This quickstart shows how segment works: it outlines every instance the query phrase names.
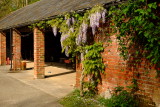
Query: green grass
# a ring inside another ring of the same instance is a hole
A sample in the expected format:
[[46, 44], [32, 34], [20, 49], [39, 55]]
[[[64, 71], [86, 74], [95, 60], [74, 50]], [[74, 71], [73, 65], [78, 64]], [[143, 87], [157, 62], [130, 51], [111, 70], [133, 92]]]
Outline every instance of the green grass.
[[86, 96], [88, 97], [81, 97], [80, 95], [80, 91], [78, 90], [76, 90], [70, 94], [62, 99], [60, 100], [60, 104], [61, 104], [65, 107], [136, 107], [138, 106], [136, 101], [135, 100], [131, 94], [124, 90], [118, 93], [120, 94], [117, 95], [113, 94], [111, 98], [110, 99], [106, 99], [102, 97], [98, 96], [92, 97], [93, 98]]
[[96, 100], [94, 99], [96, 98], [91, 98], [81, 97], [80, 94], [79, 90], [76, 90], [70, 94], [62, 99], [60, 100], [60, 104], [61, 104], [65, 107], [100, 107], [99, 104], [100, 103]]

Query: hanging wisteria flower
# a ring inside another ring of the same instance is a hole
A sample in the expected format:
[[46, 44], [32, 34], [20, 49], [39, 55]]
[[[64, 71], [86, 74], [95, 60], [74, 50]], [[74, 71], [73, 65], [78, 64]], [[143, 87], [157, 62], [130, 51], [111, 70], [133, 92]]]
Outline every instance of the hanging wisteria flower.
[[103, 10], [99, 11], [98, 11], [94, 13], [93, 13], [89, 16], [90, 22], [90, 27], [91, 25], [93, 35], [95, 35], [96, 28], [98, 28], [100, 23], [101, 18], [102, 20], [102, 22], [105, 23], [105, 21], [106, 9]]
[[74, 17], [71, 17], [72, 24], [76, 23], [75, 22], [75, 21]]
[[88, 23], [87, 25], [84, 21], [80, 27], [79, 32], [79, 34], [76, 39], [76, 43], [77, 45], [81, 45], [81, 43], [86, 43], [87, 41], [87, 35]]
[[92, 34], [95, 35], [96, 30], [96, 26], [92, 26]]
[[106, 17], [105, 19], [106, 15], [107, 10], [105, 8], [102, 13], [102, 22], [105, 23], [105, 22]]
[[69, 48], [70, 47], [66, 46], [65, 50], [65, 54], [68, 58], [69, 56], [68, 52]]
[[84, 21], [82, 24], [82, 43], [86, 43], [87, 41], [87, 36], [88, 24], [87, 25]]
[[85, 53], [86, 55], [88, 52], [88, 50], [86, 50]]
[[82, 40], [82, 27], [80, 27], [79, 32], [79, 34], [76, 38], [76, 44], [79, 45], [81, 44]]
[[101, 18], [101, 13], [100, 12], [96, 12], [95, 14], [96, 20], [95, 19], [96, 23], [96, 26], [99, 27], [99, 23]]
[[78, 45], [80, 45], [79, 34], [77, 38], [76, 36], [76, 45], [80, 46]]
[[64, 34], [61, 35], [61, 41], [60, 39], [61, 45], [62, 49], [63, 47], [63, 41], [69, 37], [69, 35], [67, 34], [62, 35]]
[[82, 36], [81, 38], [82, 34], [79, 34], [76, 39], [76, 44], [79, 45], [81, 44], [82, 38], [81, 40]]
[[89, 18], [90, 20], [90, 27], [91, 25], [93, 36], [95, 33], [95, 32], [97, 25], [97, 21], [96, 14], [94, 13], [92, 13]]
[[74, 32], [74, 28], [72, 26], [69, 31]]
[[84, 59], [84, 54], [85, 53], [81, 52], [81, 61], [85, 60]]
[[69, 26], [71, 26], [71, 22], [72, 20], [73, 19], [70, 18], [66, 19], [66, 24]]
[[57, 36], [57, 27], [55, 26], [53, 27], [52, 28], [52, 29], [54, 36]]

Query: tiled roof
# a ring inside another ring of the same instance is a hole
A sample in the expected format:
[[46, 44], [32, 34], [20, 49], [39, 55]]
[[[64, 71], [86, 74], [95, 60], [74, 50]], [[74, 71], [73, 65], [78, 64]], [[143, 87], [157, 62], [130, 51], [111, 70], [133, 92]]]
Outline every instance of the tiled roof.
[[116, 1], [114, 0], [42, 0], [40, 1], [39, 1], [30, 5], [24, 7], [13, 12], [2, 19], [0, 21], [0, 30], [8, 29], [10, 28], [22, 26], [28, 25], [40, 20], [42, 20], [58, 15], [63, 14], [65, 12], [69, 12], [73, 10], [76, 11], [82, 9], [88, 8], [98, 4], [106, 4], [112, 1]]

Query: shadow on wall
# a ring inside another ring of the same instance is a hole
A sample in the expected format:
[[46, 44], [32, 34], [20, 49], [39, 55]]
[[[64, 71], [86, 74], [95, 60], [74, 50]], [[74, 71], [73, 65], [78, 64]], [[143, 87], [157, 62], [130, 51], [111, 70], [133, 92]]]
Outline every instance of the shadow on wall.
[[138, 99], [141, 100], [140, 103], [140, 104], [144, 106], [141, 107], [145, 107], [149, 105], [155, 106], [156, 105], [158, 107], [160, 106], [160, 94], [157, 93], [160, 93], [160, 74], [158, 72], [160, 69], [160, 65], [158, 64], [151, 64], [151, 62], [144, 57], [143, 54], [145, 51], [143, 46], [144, 46], [142, 42], [140, 41], [136, 41], [133, 46], [129, 48], [129, 59], [126, 64], [127, 64], [127, 68], [129, 72], [132, 72], [133, 76], [133, 77], [137, 82], [137, 86], [138, 90], [135, 91], [135, 93]]

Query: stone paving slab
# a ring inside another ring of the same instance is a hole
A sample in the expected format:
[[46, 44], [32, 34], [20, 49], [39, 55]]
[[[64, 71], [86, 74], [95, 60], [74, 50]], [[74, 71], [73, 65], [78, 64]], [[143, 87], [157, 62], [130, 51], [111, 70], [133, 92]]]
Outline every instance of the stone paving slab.
[[[56, 102], [59, 99], [65, 96], [71, 92], [74, 88], [75, 80], [76, 76], [75, 71], [71, 70], [72, 69], [67, 69], [63, 66], [64, 67], [58, 66], [54, 66], [54, 64], [52, 65], [46, 65], [45, 70], [45, 75], [48, 77], [44, 79], [34, 79], [33, 73], [35, 71], [32, 69], [27, 70], [14, 73], [8, 73], [9, 71], [10, 66], [0, 66], [0, 71], [3, 75], [0, 77], [5, 76], [15, 81], [19, 81], [21, 83], [19, 84], [24, 84], [24, 86], [17, 85], [11, 86], [12, 88], [5, 91], [10, 91], [13, 93], [17, 94], [20, 92], [24, 93], [23, 94], [18, 96], [27, 96], [23, 98], [25, 99], [19, 97], [20, 99], [16, 101], [20, 101], [20, 103], [16, 103], [13, 99], [13, 98], [9, 99], [8, 100], [9, 96], [5, 98], [8, 99], [6, 100], [2, 101], [0, 97], [0, 104], [5, 103], [8, 101], [13, 103], [14, 104], [19, 104], [14, 107], [25, 107], [20, 105], [23, 104], [27, 102], [28, 100], [28, 103], [33, 101], [35, 102], [38, 100], [42, 101], [40, 100], [42, 99], [36, 99], [41, 96], [42, 98], [43, 99], [45, 95], [41, 93], [49, 94], [48, 95], [53, 97], [53, 99], [54, 100], [49, 100], [44, 102], [44, 105], [51, 103], [51, 105], [54, 101]], [[33, 68], [33, 62], [28, 62], [27, 64], [27, 68]], [[40, 94], [35, 94], [37, 90], [41, 92], [38, 93]], [[1, 82], [5, 80], [0, 80], [1, 81], [0, 83], [3, 84], [3, 82]], [[5, 84], [10, 84], [13, 82], [10, 80], [11, 83], [7, 83]], [[39, 107], [43, 107], [43, 103], [41, 106], [37, 106]], [[26, 89], [25, 88], [26, 86], [30, 88]], [[1, 92], [0, 95], [2, 94], [4, 96], [3, 92]], [[19, 91], [21, 87], [23, 89], [20, 91]], [[32, 89], [36, 90], [36, 91], [31, 91]], [[33, 107], [29, 105], [28, 105], [27, 107]], [[26, 91], [22, 91], [24, 88]], [[57, 107], [55, 106], [57, 105], [53, 106], [51, 107]], [[19, 90], [17, 90], [17, 86]], [[28, 93], [27, 92], [27, 90], [29, 90]], [[4, 89], [3, 89], [4, 91], [6, 90]], [[56, 99], [56, 101], [55, 101], [54, 99]], [[30, 96], [33, 95], [35, 96]], [[9, 106], [4, 106], [7, 107]], [[46, 106], [49, 107], [51, 106]], [[0, 88], [1, 90], [1, 86]], [[32, 103], [30, 104], [32, 105]], [[37, 107], [36, 105], [35, 107]]]
[[58, 98], [43, 91], [41, 91], [41, 90], [26, 84], [10, 76], [6, 75], [6, 73], [0, 71], [0, 107], [62, 107], [58, 102], [59, 99]]

